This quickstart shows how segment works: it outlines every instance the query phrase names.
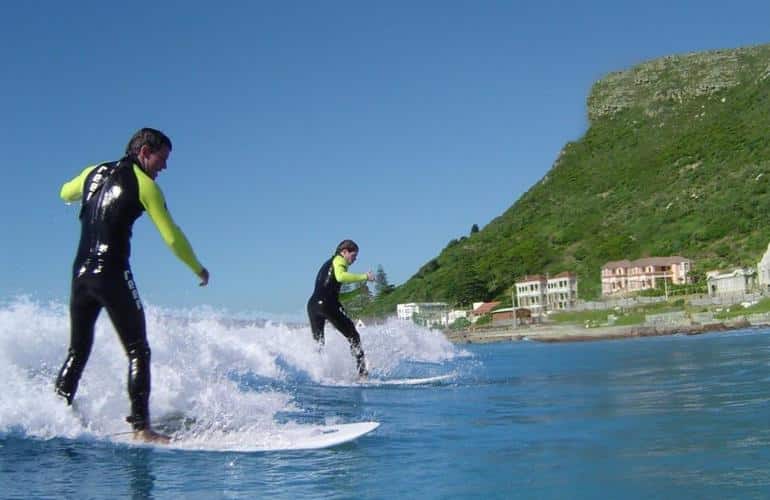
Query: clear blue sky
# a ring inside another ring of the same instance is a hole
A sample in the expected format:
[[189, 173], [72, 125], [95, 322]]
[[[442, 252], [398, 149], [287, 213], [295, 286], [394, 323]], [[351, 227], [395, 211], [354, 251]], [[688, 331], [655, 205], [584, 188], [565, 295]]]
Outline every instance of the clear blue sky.
[[119, 158], [132, 132], [145, 125], [165, 130], [175, 143], [168, 169], [158, 177], [172, 213], [212, 275], [210, 287], [200, 290], [193, 274], [169, 253], [146, 215], [135, 224], [132, 264], [144, 301], [170, 307], [196, 307], [205, 304], [235, 312], [271, 313], [301, 318], [318, 267], [342, 238], [353, 238], [362, 248], [354, 272], [383, 266], [392, 284], [403, 283], [454, 238], [467, 234], [474, 223], [482, 227], [510, 206], [548, 171], [565, 142], [579, 138], [587, 128], [585, 101], [592, 84], [608, 73], [665, 55], [770, 43], [770, 1], [714, 1], [580, 2], [568, 7], [554, 1], [247, 1], [203, 2], [195, 0], [172, 2], [36, 1], [4, 3], [0, 15], [0, 139], [5, 187], [0, 203], [3, 239], [0, 249], [0, 301], [24, 294], [40, 300], [68, 300], [70, 268], [79, 233], [76, 206], [65, 206], [58, 198], [59, 185], [90, 164]]

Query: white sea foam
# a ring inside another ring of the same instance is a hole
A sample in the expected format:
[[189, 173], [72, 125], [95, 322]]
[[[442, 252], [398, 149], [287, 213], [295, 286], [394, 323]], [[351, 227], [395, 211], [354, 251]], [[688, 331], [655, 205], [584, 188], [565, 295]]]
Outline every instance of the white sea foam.
[[[347, 341], [332, 326], [327, 326], [325, 347], [320, 351], [314, 342], [308, 326], [230, 318], [210, 308], [191, 310], [169, 310], [146, 305], [147, 330], [152, 353], [152, 384], [151, 407], [153, 419], [171, 414], [194, 415], [198, 430], [251, 432], [277, 428], [276, 414], [303, 410], [292, 393], [293, 384], [355, 380], [356, 372]], [[105, 312], [97, 323], [94, 346], [78, 390], [74, 408], [67, 407], [53, 392], [54, 379], [65, 357], [69, 339], [69, 318], [67, 306], [61, 303], [39, 303], [24, 297], [0, 304], [0, 362], [5, 378], [0, 395], [0, 433], [18, 432], [36, 438], [93, 436], [99, 438], [129, 430], [124, 418], [130, 413], [126, 389], [127, 359]], [[396, 320], [359, 328], [372, 376], [385, 378], [402, 370], [404, 365], [423, 365], [435, 368], [429, 375], [439, 374], [442, 364], [467, 354], [447, 341], [441, 333]], [[244, 377], [252, 382], [243, 384]]]

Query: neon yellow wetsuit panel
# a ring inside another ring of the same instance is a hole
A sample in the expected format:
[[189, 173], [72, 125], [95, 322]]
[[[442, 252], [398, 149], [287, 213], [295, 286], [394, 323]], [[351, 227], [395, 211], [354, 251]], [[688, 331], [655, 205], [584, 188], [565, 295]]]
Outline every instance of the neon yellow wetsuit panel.
[[96, 167], [96, 165], [87, 167], [77, 176], [64, 184], [63, 185], [60, 191], [60, 198], [66, 202], [70, 203], [81, 199], [86, 176]]
[[[353, 283], [367, 280], [367, 274], [359, 273], [352, 273], [348, 272], [349, 264], [342, 255], [335, 255], [332, 261], [332, 264], [336, 281], [341, 284], [346, 283]], [[339, 294], [340, 299], [345, 300], [360, 293], [357, 289], [346, 292], [340, 293]]]
[[167, 209], [165, 199], [158, 185], [135, 164], [134, 169], [139, 185], [139, 196], [141, 202], [166, 244], [178, 258], [197, 274], [202, 271], [203, 267], [198, 260], [188, 240], [180, 228], [176, 225]]

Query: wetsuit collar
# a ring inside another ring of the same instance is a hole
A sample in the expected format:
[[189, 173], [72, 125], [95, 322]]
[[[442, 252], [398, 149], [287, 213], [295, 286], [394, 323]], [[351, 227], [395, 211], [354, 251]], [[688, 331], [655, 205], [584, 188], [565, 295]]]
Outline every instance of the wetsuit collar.
[[133, 155], [125, 155], [118, 163], [123, 164], [134, 165], [138, 167], [146, 174], [147, 174], [138, 158], [139, 157], [137, 157]]

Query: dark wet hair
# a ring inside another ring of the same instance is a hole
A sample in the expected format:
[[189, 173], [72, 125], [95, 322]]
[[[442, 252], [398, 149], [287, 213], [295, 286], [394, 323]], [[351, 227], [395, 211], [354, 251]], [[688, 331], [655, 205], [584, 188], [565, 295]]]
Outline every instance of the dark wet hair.
[[336, 248], [335, 255], [341, 255], [342, 250], [347, 250], [350, 252], [356, 252], [360, 250], [358, 246], [353, 240], [347, 239], [340, 242]]
[[160, 131], [152, 128], [142, 128], [133, 135], [126, 148], [126, 155], [137, 157], [143, 145], [146, 145], [150, 148], [151, 152], [156, 152], [164, 146], [167, 146], [170, 151], [172, 148], [172, 144], [170, 138]]

